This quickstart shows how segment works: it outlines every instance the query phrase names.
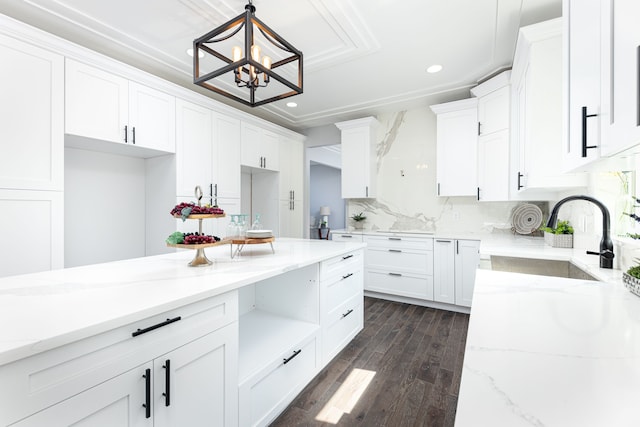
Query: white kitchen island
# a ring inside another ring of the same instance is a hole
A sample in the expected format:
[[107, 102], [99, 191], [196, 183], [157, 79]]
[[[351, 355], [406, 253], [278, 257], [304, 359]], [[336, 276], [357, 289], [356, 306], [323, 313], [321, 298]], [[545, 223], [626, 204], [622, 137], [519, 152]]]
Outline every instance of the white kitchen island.
[[456, 427], [477, 426], [560, 426], [640, 426], [640, 316], [640, 298], [628, 292], [618, 280], [608, 283], [483, 270], [478, 269], [465, 352], [461, 385], [456, 416]]
[[255, 245], [244, 250], [239, 258], [230, 259], [228, 245], [206, 249], [208, 257], [216, 261], [210, 267], [187, 267], [194, 254], [190, 251], [0, 279], [0, 406], [0, 426], [68, 425], [82, 420], [92, 425], [242, 425], [264, 425], [271, 421], [334, 355], [363, 328], [362, 263], [363, 244], [289, 239], [279, 239], [274, 242], [275, 255], [268, 245]]

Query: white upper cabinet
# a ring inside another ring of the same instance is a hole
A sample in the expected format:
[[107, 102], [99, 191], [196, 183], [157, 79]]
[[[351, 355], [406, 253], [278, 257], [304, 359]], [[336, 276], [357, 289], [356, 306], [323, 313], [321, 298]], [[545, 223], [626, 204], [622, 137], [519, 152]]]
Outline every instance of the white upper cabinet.
[[478, 98], [478, 135], [477, 139], [478, 147], [478, 160], [477, 164], [478, 170], [477, 182], [478, 190], [477, 197], [479, 201], [509, 201], [509, 164], [510, 92], [509, 82], [511, 75], [511, 71], [506, 71], [472, 89], [471, 93]]
[[205, 195], [209, 191], [208, 186], [212, 184], [212, 131], [213, 131], [211, 110], [178, 98], [177, 102], [176, 139], [176, 161], [177, 195], [185, 197], [193, 197], [195, 186], [200, 185]]
[[601, 0], [563, 0], [563, 31], [565, 36], [563, 40], [563, 60], [564, 132], [562, 148], [564, 170], [575, 170], [600, 158], [601, 135], [600, 131], [601, 109], [601, 58], [600, 54], [601, 42]]
[[376, 198], [377, 180], [376, 133], [378, 122], [373, 116], [349, 121], [341, 122], [335, 124], [341, 131], [342, 173], [342, 198]]
[[175, 151], [175, 97], [140, 84], [129, 82], [129, 125], [131, 129], [131, 140], [133, 144], [143, 147], [155, 149], [171, 153]]
[[175, 151], [175, 98], [171, 96], [147, 87], [131, 82], [126, 79], [108, 72], [67, 58], [65, 77], [65, 93], [66, 97], [65, 108], [65, 133], [97, 140], [134, 145], [170, 153]]
[[240, 169], [241, 149], [241, 124], [239, 119], [234, 118], [218, 113], [214, 113], [213, 118], [213, 174], [212, 178], [214, 186], [214, 195], [220, 198], [240, 198], [241, 188], [241, 173]]
[[278, 135], [246, 122], [242, 122], [241, 127], [241, 164], [250, 167], [275, 171], [279, 171], [279, 139]]
[[602, 42], [600, 46], [602, 50], [602, 93], [602, 116], [601, 120], [603, 131], [601, 154], [607, 156], [613, 155], [640, 143], [640, 83], [639, 79], [640, 55], [640, 26], [637, 21], [640, 14], [640, 2], [632, 0], [602, 0], [601, 21]]
[[477, 177], [477, 149], [478, 127], [477, 98], [468, 99], [430, 106], [431, 110], [437, 114], [437, 154], [436, 158], [437, 192], [438, 196], [472, 196], [477, 197], [478, 192]]
[[540, 191], [552, 192], [586, 186], [586, 174], [563, 174], [562, 153], [563, 130], [562, 87], [562, 24], [560, 18], [520, 28], [512, 73], [512, 101], [513, 109], [511, 130], [512, 134], [511, 197], [518, 198], [519, 192]]
[[280, 200], [280, 237], [303, 237], [303, 146], [302, 142], [283, 137], [280, 141], [280, 164], [281, 170], [279, 174]]
[[3, 100], [3, 106], [0, 118], [0, 188], [11, 189], [50, 190], [63, 191], [64, 135], [64, 94], [63, 90], [64, 78], [64, 66], [63, 57], [9, 37], [0, 36], [0, 93]]

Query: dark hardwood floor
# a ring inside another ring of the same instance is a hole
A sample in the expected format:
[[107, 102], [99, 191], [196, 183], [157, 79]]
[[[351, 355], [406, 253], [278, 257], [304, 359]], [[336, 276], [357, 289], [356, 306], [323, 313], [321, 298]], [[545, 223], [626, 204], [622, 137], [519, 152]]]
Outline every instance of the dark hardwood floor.
[[[322, 371], [314, 379], [271, 426], [276, 427], [307, 426], [426, 426], [430, 427], [453, 426], [460, 382], [464, 350], [469, 319], [469, 315], [366, 297], [365, 301], [364, 328], [348, 346]], [[353, 400], [364, 389], [363, 393], [354, 405], [349, 400]], [[340, 409], [329, 410], [329, 406]]]

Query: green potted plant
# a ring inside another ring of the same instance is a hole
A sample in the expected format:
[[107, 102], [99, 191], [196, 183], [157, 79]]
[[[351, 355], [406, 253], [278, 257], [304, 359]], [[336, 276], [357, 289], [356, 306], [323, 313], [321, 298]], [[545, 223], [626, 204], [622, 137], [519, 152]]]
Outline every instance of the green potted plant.
[[354, 228], [358, 229], [362, 229], [364, 226], [363, 222], [366, 220], [366, 215], [365, 217], [364, 212], [360, 212], [360, 213], [352, 215], [350, 218], [354, 221]]
[[544, 232], [545, 243], [553, 247], [566, 248], [573, 248], [573, 236], [574, 230], [567, 219], [567, 221], [558, 220], [556, 228], [544, 227], [539, 228]]
[[640, 296], [640, 260], [636, 258], [634, 260], [636, 263], [636, 265], [632, 266], [625, 272], [623, 272], [623, 282], [629, 291], [630, 291], [636, 295]]

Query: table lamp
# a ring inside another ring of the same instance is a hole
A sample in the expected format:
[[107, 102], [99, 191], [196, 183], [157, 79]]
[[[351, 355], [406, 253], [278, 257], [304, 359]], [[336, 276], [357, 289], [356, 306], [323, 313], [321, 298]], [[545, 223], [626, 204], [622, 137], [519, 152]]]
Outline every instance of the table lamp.
[[328, 227], [328, 217], [330, 214], [330, 207], [326, 206], [322, 206], [320, 209], [320, 214], [322, 217], [321, 229], [323, 227]]

